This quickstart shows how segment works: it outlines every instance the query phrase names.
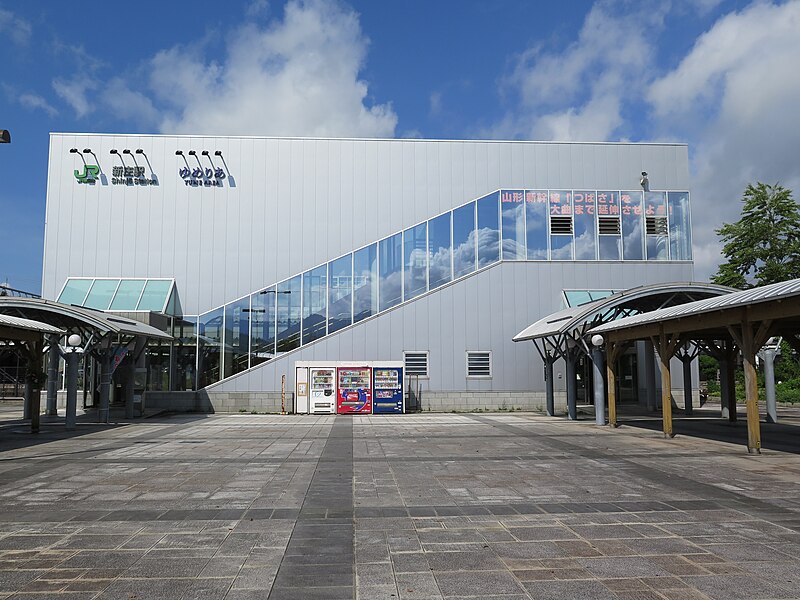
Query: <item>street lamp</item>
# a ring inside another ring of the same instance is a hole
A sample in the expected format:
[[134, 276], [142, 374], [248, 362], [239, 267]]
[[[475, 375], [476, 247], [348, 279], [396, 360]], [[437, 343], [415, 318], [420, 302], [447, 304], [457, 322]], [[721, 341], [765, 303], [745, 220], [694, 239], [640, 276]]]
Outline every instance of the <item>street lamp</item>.
[[0, 130], [0, 143], [11, 143], [11, 136], [9, 131], [2, 129], [4, 130]]

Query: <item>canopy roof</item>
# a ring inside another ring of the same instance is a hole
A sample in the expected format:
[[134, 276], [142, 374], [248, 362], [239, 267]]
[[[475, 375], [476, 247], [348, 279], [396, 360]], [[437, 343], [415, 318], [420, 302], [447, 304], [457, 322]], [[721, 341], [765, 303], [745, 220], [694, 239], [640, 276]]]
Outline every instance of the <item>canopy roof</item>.
[[734, 289], [713, 284], [692, 282], [673, 283], [644, 285], [615, 293], [603, 299], [553, 313], [534, 323], [512, 338], [516, 342], [566, 336], [574, 338], [581, 337], [603, 323], [615, 322], [622, 317], [637, 313], [649, 314], [665, 306], [680, 305], [703, 298], [716, 297], [730, 294]]
[[116, 334], [126, 336], [137, 336], [158, 339], [171, 340], [172, 336], [156, 328], [134, 320], [94, 310], [74, 306], [37, 298], [0, 297], [0, 314], [16, 316], [41, 322], [58, 329], [54, 333], [72, 329], [89, 330], [103, 336], [110, 334]]
[[5, 327], [9, 328], [48, 334], [64, 334], [66, 331], [45, 323], [41, 322], [9, 315], [0, 314], [0, 327]]
[[[623, 330], [668, 323], [672, 324], [672, 328], [679, 321], [706, 314], [705, 320], [699, 322], [695, 319], [692, 324], [692, 328], [699, 331], [721, 329], [726, 327], [726, 321], [718, 321], [711, 316], [746, 308], [760, 312], [766, 311], [764, 318], [784, 319], [784, 326], [793, 326], [788, 320], [793, 317], [795, 321], [792, 329], [800, 329], [800, 317], [793, 316], [800, 313], [800, 305], [796, 302], [800, 296], [800, 279], [787, 281], [742, 291], [738, 291], [719, 297], [714, 297], [631, 316], [597, 326], [591, 330], [592, 334]], [[789, 308], [787, 313], [783, 308]]]

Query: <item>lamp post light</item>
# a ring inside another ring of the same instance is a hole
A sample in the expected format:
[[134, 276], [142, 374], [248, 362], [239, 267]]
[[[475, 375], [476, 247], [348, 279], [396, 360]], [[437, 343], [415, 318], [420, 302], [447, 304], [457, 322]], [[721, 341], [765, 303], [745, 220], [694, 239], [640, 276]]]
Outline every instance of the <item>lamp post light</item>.
[[595, 411], [596, 425], [605, 425], [605, 386], [603, 376], [603, 368], [604, 358], [602, 348], [604, 341], [603, 335], [596, 334], [591, 337], [591, 342], [593, 346], [592, 351], [593, 375], [593, 387]]

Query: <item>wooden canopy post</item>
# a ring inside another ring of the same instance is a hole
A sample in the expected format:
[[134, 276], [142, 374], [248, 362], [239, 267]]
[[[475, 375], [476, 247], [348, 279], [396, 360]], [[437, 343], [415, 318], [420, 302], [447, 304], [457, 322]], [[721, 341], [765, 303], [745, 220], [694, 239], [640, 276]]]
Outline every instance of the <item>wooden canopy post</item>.
[[663, 429], [665, 437], [674, 437], [672, 418], [671, 389], [671, 385], [670, 360], [680, 340], [680, 336], [676, 335], [668, 339], [663, 324], [659, 325], [659, 333], [658, 337], [653, 337], [652, 342], [657, 351], [660, 364], [662, 392], [662, 417]]
[[618, 367], [617, 362], [620, 354], [624, 347], [624, 344], [619, 342], [607, 341], [607, 347], [606, 367], [607, 373], [607, 390], [609, 418], [609, 425], [615, 428], [618, 427], [616, 404], [617, 375]]

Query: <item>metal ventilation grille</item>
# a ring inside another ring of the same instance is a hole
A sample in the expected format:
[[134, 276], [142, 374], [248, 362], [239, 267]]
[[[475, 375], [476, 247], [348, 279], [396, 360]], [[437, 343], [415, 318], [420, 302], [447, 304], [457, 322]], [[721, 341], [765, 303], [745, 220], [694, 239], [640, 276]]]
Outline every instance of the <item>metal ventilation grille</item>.
[[654, 217], [648, 216], [646, 219], [646, 231], [647, 235], [667, 235], [668, 230], [666, 217]]
[[404, 374], [407, 376], [413, 376], [428, 377], [428, 352], [404, 352]]
[[620, 235], [621, 231], [620, 220], [618, 217], [604, 217], [600, 216], [598, 221], [599, 227], [599, 234], [604, 235]]
[[553, 216], [550, 220], [550, 231], [552, 235], [567, 234], [573, 234], [572, 217], [565, 217], [561, 216], [559, 217]]
[[491, 377], [491, 352], [485, 351], [481, 351], [479, 352], [467, 352], [467, 377]]

